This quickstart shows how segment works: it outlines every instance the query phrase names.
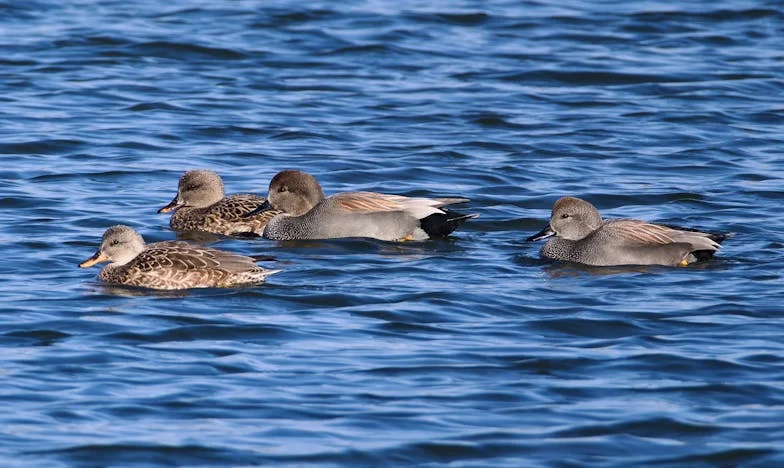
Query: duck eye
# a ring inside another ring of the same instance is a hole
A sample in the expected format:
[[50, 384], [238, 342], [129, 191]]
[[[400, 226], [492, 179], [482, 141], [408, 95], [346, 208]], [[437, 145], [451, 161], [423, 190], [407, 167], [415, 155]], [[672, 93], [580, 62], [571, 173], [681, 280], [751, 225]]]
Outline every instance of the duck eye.
[[562, 219], [566, 219], [570, 217], [570, 215], [566, 213], [562, 214], [561, 217]]
[[278, 192], [281, 193], [287, 192], [288, 190], [288, 188], [286, 186], [282, 186], [278, 188]]
[[120, 243], [121, 242], [117, 239], [116, 239], [112, 241], [112, 245], [119, 245]]

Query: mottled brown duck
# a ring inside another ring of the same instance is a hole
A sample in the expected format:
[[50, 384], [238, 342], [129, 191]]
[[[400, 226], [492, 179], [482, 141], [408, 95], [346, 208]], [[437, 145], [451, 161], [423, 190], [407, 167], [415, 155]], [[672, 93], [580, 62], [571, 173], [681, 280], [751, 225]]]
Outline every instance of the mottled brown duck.
[[225, 235], [261, 236], [268, 221], [279, 212], [275, 211], [261, 213], [251, 216], [243, 217], [265, 201], [263, 197], [252, 194], [236, 194], [225, 197], [223, 181], [219, 175], [210, 170], [189, 170], [179, 180], [177, 194], [169, 204], [158, 210], [159, 213], [173, 212], [170, 222], [172, 229], [182, 232], [187, 231], [206, 232]]
[[141, 235], [128, 226], [119, 225], [108, 228], [103, 235], [100, 248], [94, 255], [79, 265], [82, 269], [105, 261], [112, 262], [102, 269], [98, 278], [109, 284], [133, 286], [167, 290], [214, 287], [223, 288], [262, 283], [268, 276], [281, 270], [269, 270], [259, 267], [253, 258], [220, 250], [179, 241], [171, 241], [159, 242], [146, 245]]

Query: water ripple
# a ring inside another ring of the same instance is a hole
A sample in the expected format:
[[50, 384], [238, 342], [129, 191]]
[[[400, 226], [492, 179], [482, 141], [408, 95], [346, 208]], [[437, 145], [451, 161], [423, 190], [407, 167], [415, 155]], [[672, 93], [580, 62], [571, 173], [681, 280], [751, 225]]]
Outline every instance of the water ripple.
[[[638, 466], [781, 465], [784, 352], [781, 339], [783, 217], [780, 211], [784, 109], [780, 9], [725, 0], [706, 5], [683, 5], [510, 2], [429, 4], [362, 2], [321, 6], [243, 2], [216, 5], [189, 1], [172, 6], [143, 0], [131, 12], [124, 3], [72, 4], [40, 0], [1, 3], [3, 57], [0, 61], [0, 151], [7, 159], [0, 179], [3, 321], [0, 343], [4, 354], [0, 446], [2, 466], [118, 465], [279, 465]], [[170, 292], [104, 286], [77, 264], [95, 251], [106, 226], [127, 222], [150, 242], [177, 238], [157, 209], [170, 201], [181, 172], [196, 167], [219, 171], [229, 193], [266, 193], [269, 178], [284, 167], [310, 170], [329, 193], [364, 189], [415, 196], [464, 196], [472, 200], [460, 209], [480, 214], [445, 241], [397, 244], [359, 240], [285, 242], [205, 236], [179, 237], [256, 257], [281, 272], [259, 287]], [[553, 202], [564, 194], [589, 198], [607, 217], [633, 217], [733, 234], [713, 260], [684, 268], [642, 267], [597, 268], [547, 262], [525, 238], [545, 226]]]

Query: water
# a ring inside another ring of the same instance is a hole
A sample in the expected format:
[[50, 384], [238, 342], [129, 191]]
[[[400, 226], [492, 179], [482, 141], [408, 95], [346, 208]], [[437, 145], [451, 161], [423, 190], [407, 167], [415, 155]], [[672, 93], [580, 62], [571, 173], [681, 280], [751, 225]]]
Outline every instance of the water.
[[[378, 465], [533, 466], [725, 465], [774, 466], [784, 463], [784, 351], [782, 322], [784, 83], [784, 3], [731, 1], [667, 3], [643, 2], [354, 2], [66, 2], [0, 2], [0, 116], [2, 265], [0, 459], [2, 466], [213, 465]], [[328, 192], [371, 189], [396, 194], [470, 197], [466, 211], [480, 213], [447, 241], [395, 244], [358, 240], [289, 243], [221, 238], [211, 245], [247, 254], [275, 256], [263, 266], [285, 269], [261, 287], [159, 294], [104, 287], [96, 282], [97, 271], [75, 267], [94, 252], [106, 226], [130, 223], [150, 241], [173, 239], [166, 216], [154, 212], [172, 199], [180, 173], [201, 166], [221, 173], [229, 191], [265, 193], [269, 178], [284, 167], [312, 171]], [[591, 269], [545, 262], [524, 238], [543, 227], [554, 199], [567, 194], [589, 199], [607, 216], [632, 217], [735, 233], [713, 261], [684, 268]]]

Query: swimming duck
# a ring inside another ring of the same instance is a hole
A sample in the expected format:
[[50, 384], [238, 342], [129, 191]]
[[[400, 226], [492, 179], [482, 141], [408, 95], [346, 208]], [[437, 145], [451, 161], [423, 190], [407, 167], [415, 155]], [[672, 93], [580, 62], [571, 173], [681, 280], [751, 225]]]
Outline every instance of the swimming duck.
[[477, 214], [462, 214], [441, 208], [451, 204], [467, 202], [466, 198], [415, 198], [371, 192], [346, 192], [326, 197], [320, 185], [312, 175], [298, 170], [285, 170], [275, 175], [270, 182], [267, 201], [247, 215], [251, 216], [272, 209], [281, 212], [269, 220], [263, 234], [267, 238], [280, 240], [364, 237], [390, 241], [419, 240], [444, 237], [452, 232], [467, 219], [476, 218]]
[[189, 170], [179, 180], [177, 194], [169, 204], [159, 209], [157, 213], [174, 212], [170, 220], [170, 226], [177, 231], [198, 231], [226, 235], [244, 235], [261, 236], [267, 221], [277, 214], [275, 210], [248, 217], [243, 217], [264, 202], [264, 198], [253, 194], [237, 194], [224, 196], [224, 185], [220, 176], [213, 171], [205, 170]]
[[166, 290], [213, 287], [230, 287], [263, 282], [268, 276], [281, 270], [267, 270], [258, 266], [253, 258], [220, 250], [179, 241], [166, 241], [146, 245], [141, 235], [128, 226], [118, 225], [109, 228], [104, 232], [100, 248], [93, 256], [78, 265], [83, 269], [98, 263], [109, 261], [111, 263], [102, 269], [98, 278], [109, 284], [124, 285]]
[[602, 219], [597, 209], [587, 201], [573, 197], [563, 197], [553, 205], [549, 224], [541, 231], [529, 237], [527, 242], [550, 238], [541, 250], [541, 256], [548, 258], [600, 266], [623, 265], [653, 265], [684, 266], [694, 262], [712, 257], [729, 234], [707, 233], [692, 229], [651, 223], [633, 219]]

